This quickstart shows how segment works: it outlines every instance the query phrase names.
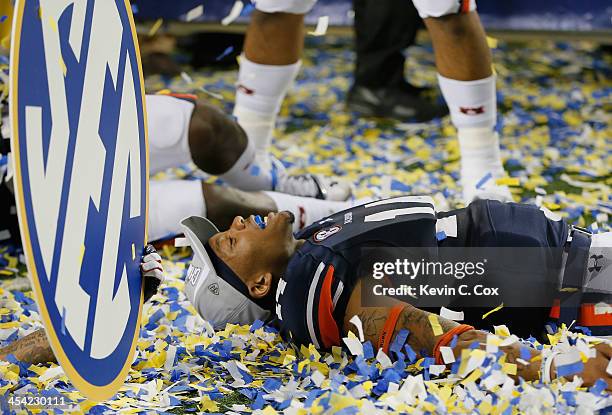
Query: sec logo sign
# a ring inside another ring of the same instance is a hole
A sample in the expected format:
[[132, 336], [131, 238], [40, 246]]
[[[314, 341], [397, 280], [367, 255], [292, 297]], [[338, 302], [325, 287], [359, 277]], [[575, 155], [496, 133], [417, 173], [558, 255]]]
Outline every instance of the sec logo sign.
[[53, 351], [72, 382], [89, 398], [99, 401], [111, 397], [123, 383], [132, 361], [138, 332], [142, 299], [142, 282], [139, 270], [140, 257], [146, 238], [148, 167], [143, 82], [138, 46], [128, 0], [19, 0], [16, 5], [11, 52], [11, 100], [10, 105], [16, 196], [24, 249], [38, 305]]

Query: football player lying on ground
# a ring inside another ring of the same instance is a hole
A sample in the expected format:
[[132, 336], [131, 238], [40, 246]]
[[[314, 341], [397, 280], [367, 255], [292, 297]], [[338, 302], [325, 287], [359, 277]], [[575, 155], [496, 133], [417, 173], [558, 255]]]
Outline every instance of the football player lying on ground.
[[[453, 350], [457, 357], [475, 341], [485, 344], [487, 333], [471, 326], [486, 324], [481, 313], [475, 316], [466, 311], [465, 325], [438, 316], [443, 335], [434, 334], [428, 312], [391, 297], [384, 297], [382, 307], [363, 306], [361, 285], [369, 280], [357, 272], [362, 246], [411, 247], [563, 247], [567, 249], [566, 263], [580, 264], [579, 274], [588, 273], [586, 281], [591, 281], [599, 272], [608, 288], [612, 279], [612, 232], [592, 235], [561, 220], [553, 220], [535, 206], [484, 200], [473, 202], [467, 208], [436, 214], [431, 197], [407, 196], [365, 204], [335, 214], [308, 227], [294, 236], [291, 224], [294, 219], [289, 212], [271, 213], [264, 219], [256, 216], [236, 217], [230, 229], [221, 233], [205, 218], [193, 217], [184, 220], [185, 233], [194, 251], [193, 261], [187, 272], [185, 287], [187, 296], [204, 319], [221, 329], [228, 323], [251, 324], [257, 319], [276, 324], [285, 339], [301, 345], [313, 344], [322, 350], [341, 345], [341, 337], [355, 329], [350, 320], [355, 314], [361, 319], [366, 340], [386, 352], [398, 332], [403, 329], [410, 330], [407, 342], [419, 356], [435, 356], [438, 364], [442, 364], [439, 347], [449, 345], [456, 334], [459, 338]], [[605, 371], [612, 356], [612, 347], [606, 343], [596, 344], [596, 355], [585, 363], [580, 376], [589, 386], [602, 377], [612, 391], [612, 376]], [[533, 327], [538, 323], [542, 329], [547, 316], [536, 314], [544, 309], [528, 308], [522, 311], [515, 308], [491, 314], [503, 316], [502, 324], [508, 324], [513, 331], [525, 334], [524, 326]], [[527, 365], [519, 364], [517, 376], [529, 380], [539, 379], [542, 362], [537, 359]], [[507, 362], [516, 362], [522, 348], [517, 343], [500, 349], [507, 353]], [[541, 281], [533, 281], [527, 286], [518, 286], [516, 290], [538, 292]], [[612, 329], [612, 314], [605, 314], [598, 329]], [[436, 226], [445, 228], [450, 236], [440, 241], [436, 237]], [[600, 258], [598, 267], [587, 267], [587, 256]], [[565, 271], [560, 254], [557, 269]], [[541, 352], [531, 349], [532, 359]], [[602, 300], [611, 303], [609, 295]], [[556, 372], [552, 365], [552, 378]], [[544, 367], [551, 368], [552, 361]]]
[[[438, 316], [442, 334], [435, 335], [429, 320], [430, 313], [390, 297], [385, 297], [386, 305], [378, 307], [363, 307], [361, 297], [361, 279], [356, 271], [361, 247], [375, 242], [382, 246], [459, 246], [568, 247], [568, 256], [575, 255], [571, 243], [586, 243], [588, 255], [597, 257], [602, 266], [592, 267], [582, 264], [589, 281], [598, 272], [610, 281], [612, 232], [591, 236], [564, 223], [547, 218], [545, 213], [533, 206], [480, 200], [463, 209], [436, 214], [431, 197], [408, 196], [370, 203], [337, 213], [303, 230], [294, 237], [292, 230], [293, 215], [289, 212], [271, 213], [263, 219], [257, 216], [236, 217], [229, 231], [221, 232], [206, 218], [192, 217], [183, 220], [184, 230], [194, 251], [193, 261], [187, 272], [185, 284], [186, 295], [203, 317], [219, 329], [228, 323], [250, 324], [259, 319], [277, 325], [286, 339], [299, 344], [313, 344], [322, 350], [340, 345], [340, 337], [355, 329], [350, 321], [355, 314], [361, 319], [366, 340], [386, 352], [398, 332], [403, 329], [411, 331], [406, 342], [419, 356], [432, 355], [441, 363], [440, 348], [449, 345], [456, 334], [457, 340], [452, 352], [457, 356], [475, 342], [486, 343], [487, 333]], [[12, 353], [22, 360], [35, 363], [46, 361], [54, 357], [41, 329], [0, 350], [0, 356]], [[612, 349], [606, 342], [595, 345], [596, 354], [586, 362], [580, 375], [586, 385], [592, 385], [599, 378], [604, 379], [612, 391], [612, 376], [606, 372], [612, 353]], [[517, 376], [529, 380], [538, 380], [544, 367], [545, 379], [556, 377], [553, 359], [544, 366], [536, 359], [527, 365], [518, 364]], [[541, 321], [530, 307], [521, 315], [516, 309], [504, 314], [504, 310], [497, 313], [517, 332], [530, 321]], [[520, 344], [515, 343], [502, 349], [511, 364], [521, 356]], [[144, 257], [143, 271], [156, 270], [154, 276], [162, 280], [155, 257]], [[438, 242], [435, 228], [443, 223], [447, 230], [456, 222], [456, 232], [449, 231], [450, 237]], [[467, 323], [485, 323], [467, 312]], [[610, 329], [610, 314], [602, 320]], [[534, 359], [540, 352], [533, 349], [529, 352]], [[526, 291], [532, 287], [519, 287]]]
[[262, 157], [252, 142], [235, 119], [202, 100], [190, 95], [147, 95], [146, 100], [149, 136], [150, 168], [152, 174], [193, 161], [198, 168], [209, 174], [218, 176], [228, 187], [187, 180], [152, 180], [150, 187], [150, 212], [149, 225], [151, 240], [181, 232], [180, 221], [190, 215], [205, 216], [224, 230], [229, 226], [236, 215], [260, 214], [264, 215], [271, 211], [289, 210], [296, 215], [296, 230], [332, 213], [350, 207], [352, 202], [345, 202], [351, 195], [350, 186], [345, 183], [313, 174], [289, 175], [282, 164], [273, 157]]
[[[151, 180], [149, 199], [149, 231], [150, 241], [181, 234], [180, 220], [191, 215], [205, 216], [222, 229], [227, 229], [236, 215], [246, 215], [254, 213], [264, 215], [271, 211], [289, 210], [296, 215], [295, 231], [334, 212], [350, 207], [352, 202], [345, 202], [351, 195], [350, 185], [313, 174], [289, 175], [279, 161], [273, 158], [260, 156], [243, 130], [234, 119], [217, 108], [191, 95], [146, 95], [148, 126], [150, 175], [192, 162], [201, 170], [222, 179], [226, 186], [205, 183], [198, 180]], [[3, 186], [3, 173], [0, 166], [0, 215], [11, 210], [6, 204], [14, 204], [12, 196]], [[0, 138], [0, 154], [9, 153], [9, 140]], [[16, 215], [12, 215], [14, 224], [10, 233], [17, 233]], [[0, 134], [6, 135], [8, 128], [0, 128]]]
[[[0, 349], [0, 361], [5, 360], [10, 353], [19, 360], [33, 364], [52, 362], [57, 362], [46, 336], [44, 329], [39, 329], [23, 337]], [[147, 245], [141, 260], [141, 273], [144, 278], [144, 301], [150, 299], [157, 291], [160, 284], [164, 280], [161, 258], [152, 245]]]

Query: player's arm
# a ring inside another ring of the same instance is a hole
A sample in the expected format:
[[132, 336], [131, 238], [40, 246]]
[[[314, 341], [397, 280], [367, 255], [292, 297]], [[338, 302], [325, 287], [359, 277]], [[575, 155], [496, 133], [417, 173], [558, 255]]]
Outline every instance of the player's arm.
[[[13, 354], [18, 360], [34, 364], [50, 362], [56, 362], [55, 356], [51, 348], [45, 333], [44, 329], [39, 329], [28, 335], [16, 340], [9, 345], [0, 349], [0, 360], [5, 360], [9, 354]], [[160, 284], [164, 280], [163, 269], [161, 263], [161, 258], [151, 244], [145, 248], [145, 254], [141, 261], [141, 274], [145, 279], [144, 294], [146, 302], [157, 290]]]
[[[371, 342], [375, 348], [379, 345], [382, 336], [388, 336], [392, 340], [403, 329], [408, 329], [410, 333], [407, 338], [407, 342], [420, 358], [422, 352], [431, 357], [434, 353], [434, 349], [439, 342], [447, 340], [445, 345], [449, 346], [452, 332], [457, 332], [457, 342], [453, 350], [454, 356], [461, 356], [462, 350], [467, 349], [475, 342], [479, 343], [481, 348], [485, 348], [487, 333], [476, 329], [470, 328], [439, 316], [436, 316], [444, 334], [435, 336], [429, 317], [432, 314], [392, 298], [387, 298], [388, 306], [378, 307], [361, 307], [361, 283], [358, 283], [351, 295], [346, 311], [343, 326], [343, 333], [357, 330], [349, 321], [354, 315], [358, 316], [362, 322], [365, 340]], [[595, 347], [597, 351], [596, 357], [588, 360], [581, 375], [585, 385], [593, 385], [600, 377], [608, 383], [608, 389], [612, 391], [612, 376], [605, 371], [612, 356], [612, 347], [607, 344], [600, 344]], [[541, 359], [537, 359], [526, 365], [516, 362], [521, 355], [520, 344], [514, 344], [500, 348], [506, 355], [506, 362], [517, 364], [517, 374], [514, 379], [536, 380], [540, 378]], [[391, 329], [387, 322], [394, 309], [401, 311]], [[532, 347], [530, 351], [532, 359], [541, 353]], [[551, 378], [556, 378], [554, 364], [551, 370]]]
[[56, 362], [56, 359], [50, 346], [47, 338], [44, 329], [39, 329], [15, 341], [9, 345], [0, 349], [0, 360], [5, 360], [9, 354], [13, 354], [18, 360], [34, 364], [50, 362]]

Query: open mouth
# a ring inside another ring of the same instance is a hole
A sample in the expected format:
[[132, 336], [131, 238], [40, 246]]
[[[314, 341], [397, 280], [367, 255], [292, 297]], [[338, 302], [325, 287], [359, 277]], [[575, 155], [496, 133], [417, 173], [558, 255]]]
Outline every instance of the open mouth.
[[[259, 215], [255, 215], [251, 216], [252, 221], [262, 230], [266, 228], [272, 216], [276, 215], [275, 213], [271, 213], [268, 215], [263, 217]], [[287, 217], [288, 223], [294, 223], [295, 217], [293, 213], [288, 211], [283, 211], [278, 213], [283, 215], [283, 216]]]

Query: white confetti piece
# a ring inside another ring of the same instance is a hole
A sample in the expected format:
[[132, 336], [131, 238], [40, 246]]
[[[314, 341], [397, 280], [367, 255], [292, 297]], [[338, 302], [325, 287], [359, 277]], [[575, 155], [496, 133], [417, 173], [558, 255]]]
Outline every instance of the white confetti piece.
[[429, 373], [434, 376], [436, 376], [442, 373], [443, 373], [446, 368], [446, 366], [444, 365], [433, 365], [429, 366]]
[[610, 360], [607, 366], [606, 371], [608, 374], [612, 376], [612, 360]]
[[167, 372], [168, 371], [174, 366], [174, 361], [176, 354], [177, 349], [174, 345], [169, 345], [167, 350], [166, 353], [166, 360], [164, 364], [164, 368]]
[[490, 375], [485, 378], [482, 382], [483, 386], [489, 390], [493, 390], [497, 386], [504, 384], [508, 378], [502, 371], [496, 370]]
[[486, 343], [486, 352], [489, 353], [495, 353], [497, 352], [502, 341], [499, 337], [493, 334], [487, 334]]
[[240, 0], [236, 0], [229, 14], [221, 20], [221, 25], [226, 26], [230, 24], [238, 18], [242, 12], [244, 5], [242, 1]]
[[392, 367], [392, 362], [390, 358], [388, 356], [382, 349], [383, 348], [379, 348], [376, 356], [376, 360], [380, 363], [383, 370], [387, 368]]
[[499, 345], [500, 347], [504, 347], [509, 346], [519, 341], [519, 339], [518, 337], [514, 335], [511, 335], [506, 338], [502, 340], [502, 341]]
[[203, 15], [204, 11], [204, 5], [200, 5], [188, 11], [186, 15], [186, 21], [190, 22], [198, 18]]
[[62, 367], [61, 366], [57, 366], [57, 367], [50, 368], [46, 370], [44, 374], [39, 377], [39, 380], [44, 382], [59, 377], [64, 376], [64, 371]]
[[357, 328], [359, 340], [363, 343], [365, 340], [363, 330], [363, 326], [362, 322], [358, 316], [354, 315], [349, 321], [351, 323]]
[[349, 337], [344, 337], [343, 340], [352, 355], [358, 356], [364, 354], [363, 348], [363, 344], [361, 343], [357, 337], [351, 337], [350, 334], [353, 334], [349, 332]]
[[317, 387], [321, 387], [321, 386], [323, 382], [326, 378], [320, 371], [316, 370], [315, 370], [310, 377], [313, 382]]
[[187, 84], [191, 84], [194, 83], [194, 82], [190, 75], [185, 72], [181, 72], [180, 76]]
[[244, 385], [244, 380], [242, 375], [239, 371], [238, 368], [237, 361], [233, 360], [231, 360], [227, 362], [221, 362], [221, 365], [227, 370], [234, 380], [234, 384], [239, 385]]
[[314, 31], [308, 32], [310, 35], [315, 36], [322, 36], [326, 34], [329, 24], [329, 16], [320, 16], [318, 20]]
[[450, 347], [446, 346], [441, 346], [440, 348], [440, 352], [442, 356], [442, 359], [445, 364], [451, 364], [455, 362], [455, 357], [453, 351]]
[[[459, 312], [451, 310], [445, 307], [441, 307], [440, 312], [440, 316], [447, 319], [455, 321], [463, 321], [464, 319], [464, 312], [461, 311]], [[448, 234], [449, 233], [445, 231], [448, 237], [449, 236], [453, 236]], [[456, 216], [453, 216], [455, 219], [456, 220]]]

